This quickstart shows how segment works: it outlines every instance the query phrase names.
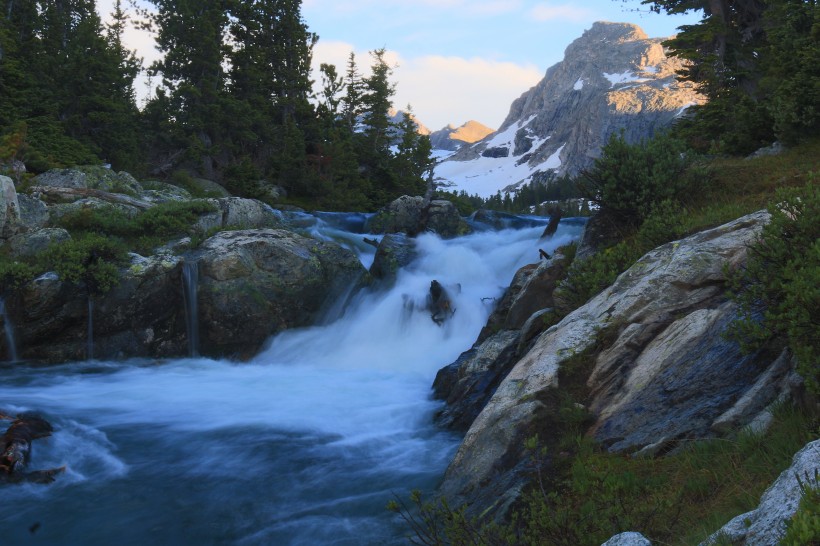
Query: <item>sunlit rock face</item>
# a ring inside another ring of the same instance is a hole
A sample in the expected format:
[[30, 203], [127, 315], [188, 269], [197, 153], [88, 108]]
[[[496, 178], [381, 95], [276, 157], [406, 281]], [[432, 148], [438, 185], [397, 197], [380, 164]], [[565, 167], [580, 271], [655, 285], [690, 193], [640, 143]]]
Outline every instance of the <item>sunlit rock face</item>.
[[564, 60], [548, 69], [543, 80], [512, 103], [508, 116], [498, 131], [471, 146], [466, 146], [436, 169], [436, 175], [449, 181], [455, 188], [485, 196], [517, 188], [524, 182], [548, 172], [573, 175], [590, 166], [610, 136], [623, 131], [627, 141], [637, 142], [668, 126], [690, 106], [702, 103], [703, 99], [691, 84], [676, 81], [676, 72], [684, 67], [681, 60], [669, 56], [661, 43], [667, 38], [650, 38], [637, 26], [624, 23], [597, 22], [566, 49]]
[[[591, 422], [585, 433], [611, 452], [650, 455], [668, 452], [690, 439], [714, 436], [727, 427], [741, 427], [760, 419], [774, 400], [788, 392], [794, 382], [788, 355], [764, 350], [747, 355], [724, 334], [738, 311], [726, 293], [727, 271], [742, 266], [749, 246], [769, 217], [762, 211], [719, 227], [659, 247], [641, 258], [609, 287], [538, 336], [523, 356], [516, 360], [471, 424], [444, 478], [440, 491], [457, 505], [464, 501], [477, 511], [497, 511], [510, 504], [521, 490], [527, 457], [523, 450], [524, 440], [536, 431], [548, 442], [557, 429], [551, 428], [556, 409], [550, 404], [554, 394], [568, 387], [559, 380], [559, 370], [579, 353], [594, 349], [595, 365], [584, 382], [589, 394], [586, 406]], [[442, 392], [439, 397], [449, 399], [452, 392]]]
[[494, 130], [474, 120], [470, 120], [464, 124], [457, 127], [452, 124], [430, 134], [430, 138], [433, 148], [444, 150], [455, 151], [467, 144], [472, 144], [477, 142], [494, 132]]

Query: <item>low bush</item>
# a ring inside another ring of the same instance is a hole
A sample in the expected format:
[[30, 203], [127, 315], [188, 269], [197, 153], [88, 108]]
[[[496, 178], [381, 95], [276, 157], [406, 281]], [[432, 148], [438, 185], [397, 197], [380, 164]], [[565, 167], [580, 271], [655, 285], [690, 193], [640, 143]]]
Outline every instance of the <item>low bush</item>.
[[85, 285], [89, 295], [105, 293], [119, 282], [119, 268], [127, 262], [127, 251], [124, 245], [115, 239], [96, 234], [87, 234], [68, 241], [53, 244], [37, 258], [41, 270], [55, 271], [63, 281]]
[[732, 333], [749, 351], [758, 348], [772, 338], [784, 338], [797, 359], [797, 370], [805, 379], [809, 389], [820, 394], [820, 221], [820, 185], [811, 182], [801, 189], [785, 189], [778, 192], [775, 202], [768, 208], [772, 219], [763, 229], [759, 238], [750, 248], [746, 266], [732, 275], [734, 294], [741, 307], [741, 317], [734, 325]]

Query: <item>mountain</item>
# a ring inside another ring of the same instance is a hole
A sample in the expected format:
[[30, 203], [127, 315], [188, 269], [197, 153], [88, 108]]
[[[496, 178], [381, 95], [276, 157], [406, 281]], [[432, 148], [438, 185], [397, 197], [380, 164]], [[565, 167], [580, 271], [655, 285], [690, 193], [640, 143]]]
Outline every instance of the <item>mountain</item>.
[[[397, 125], [403, 122], [406, 112], [402, 110], [397, 110], [392, 108], [388, 111], [388, 115], [392, 123]], [[416, 123], [418, 132], [421, 135], [430, 135], [431, 131], [423, 124], [418, 119], [412, 112], [410, 115], [412, 121]], [[400, 136], [401, 132], [397, 129], [396, 134]]]
[[466, 144], [473, 144], [483, 139], [494, 132], [494, 130], [474, 120], [471, 120], [458, 127], [451, 124], [446, 127], [434, 132], [430, 134], [431, 143], [433, 148], [441, 150], [456, 151]]
[[638, 26], [625, 23], [598, 22], [567, 47], [563, 61], [549, 68], [540, 82], [512, 103], [509, 113], [499, 130], [471, 146], [466, 146], [436, 167], [436, 177], [443, 179], [442, 185], [486, 197], [496, 193], [513, 191], [539, 174], [574, 175], [591, 165], [610, 135], [623, 131], [628, 142], [637, 142], [668, 126], [690, 106], [704, 102], [691, 83], [676, 81], [676, 71], [684, 67], [681, 60], [668, 56], [661, 43], [667, 38], [649, 38]]

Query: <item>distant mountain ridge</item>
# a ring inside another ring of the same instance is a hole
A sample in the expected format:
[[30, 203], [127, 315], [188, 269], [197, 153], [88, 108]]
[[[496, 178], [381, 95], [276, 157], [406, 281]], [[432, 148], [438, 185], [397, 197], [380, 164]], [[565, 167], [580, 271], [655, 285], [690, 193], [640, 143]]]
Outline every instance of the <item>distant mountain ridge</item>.
[[457, 127], [452, 124], [430, 134], [431, 143], [433, 148], [442, 150], [455, 151], [467, 144], [472, 144], [481, 140], [494, 132], [494, 130], [474, 120], [470, 120], [461, 126]]
[[610, 136], [621, 131], [630, 143], [651, 137], [655, 132], [668, 126], [690, 106], [704, 102], [691, 83], [677, 81], [675, 72], [683, 67], [682, 60], [667, 56], [661, 43], [667, 38], [649, 38], [636, 24], [597, 22], [566, 48], [564, 60], [548, 69], [540, 82], [512, 103], [509, 113], [499, 130], [473, 145], [464, 147], [436, 167], [436, 175], [445, 186], [486, 197], [496, 193], [513, 191], [536, 176], [550, 171], [557, 175], [574, 175], [591, 165]]

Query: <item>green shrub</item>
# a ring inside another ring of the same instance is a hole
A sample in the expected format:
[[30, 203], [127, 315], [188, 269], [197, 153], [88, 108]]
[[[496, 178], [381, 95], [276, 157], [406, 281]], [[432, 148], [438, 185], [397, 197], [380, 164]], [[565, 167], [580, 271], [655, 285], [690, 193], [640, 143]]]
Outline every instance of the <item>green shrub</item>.
[[5, 296], [15, 291], [34, 278], [36, 271], [32, 266], [26, 263], [14, 260], [2, 259], [0, 262], [0, 295]]
[[105, 293], [119, 282], [119, 268], [127, 261], [127, 252], [124, 246], [115, 239], [96, 234], [86, 234], [86, 235], [52, 245], [38, 257], [41, 269], [55, 271], [63, 281], [79, 284], [84, 284], [90, 295]]
[[784, 338], [797, 359], [797, 370], [805, 379], [809, 389], [816, 393], [820, 392], [820, 221], [820, 186], [811, 182], [803, 188], [779, 191], [774, 204], [770, 206], [771, 220], [763, 229], [759, 238], [750, 248], [746, 266], [734, 274], [731, 280], [736, 298], [741, 307], [741, 318], [734, 324], [732, 333], [749, 350], [756, 349], [769, 340], [778, 337]]
[[[820, 544], [820, 487], [807, 485], [801, 481], [802, 497], [797, 511], [787, 523], [787, 532], [779, 544], [783, 546], [800, 546]], [[815, 473], [814, 482], [818, 479]]]
[[627, 225], [638, 227], [652, 212], [657, 205], [665, 201], [680, 201], [700, 183], [704, 173], [700, 172], [687, 174], [687, 170], [693, 159], [682, 141], [662, 135], [638, 144], [628, 144], [622, 135], [613, 135], [603, 148], [601, 157], [596, 160], [593, 167], [584, 173], [579, 185], [584, 197], [596, 203], [600, 208], [601, 213], [606, 214]]

